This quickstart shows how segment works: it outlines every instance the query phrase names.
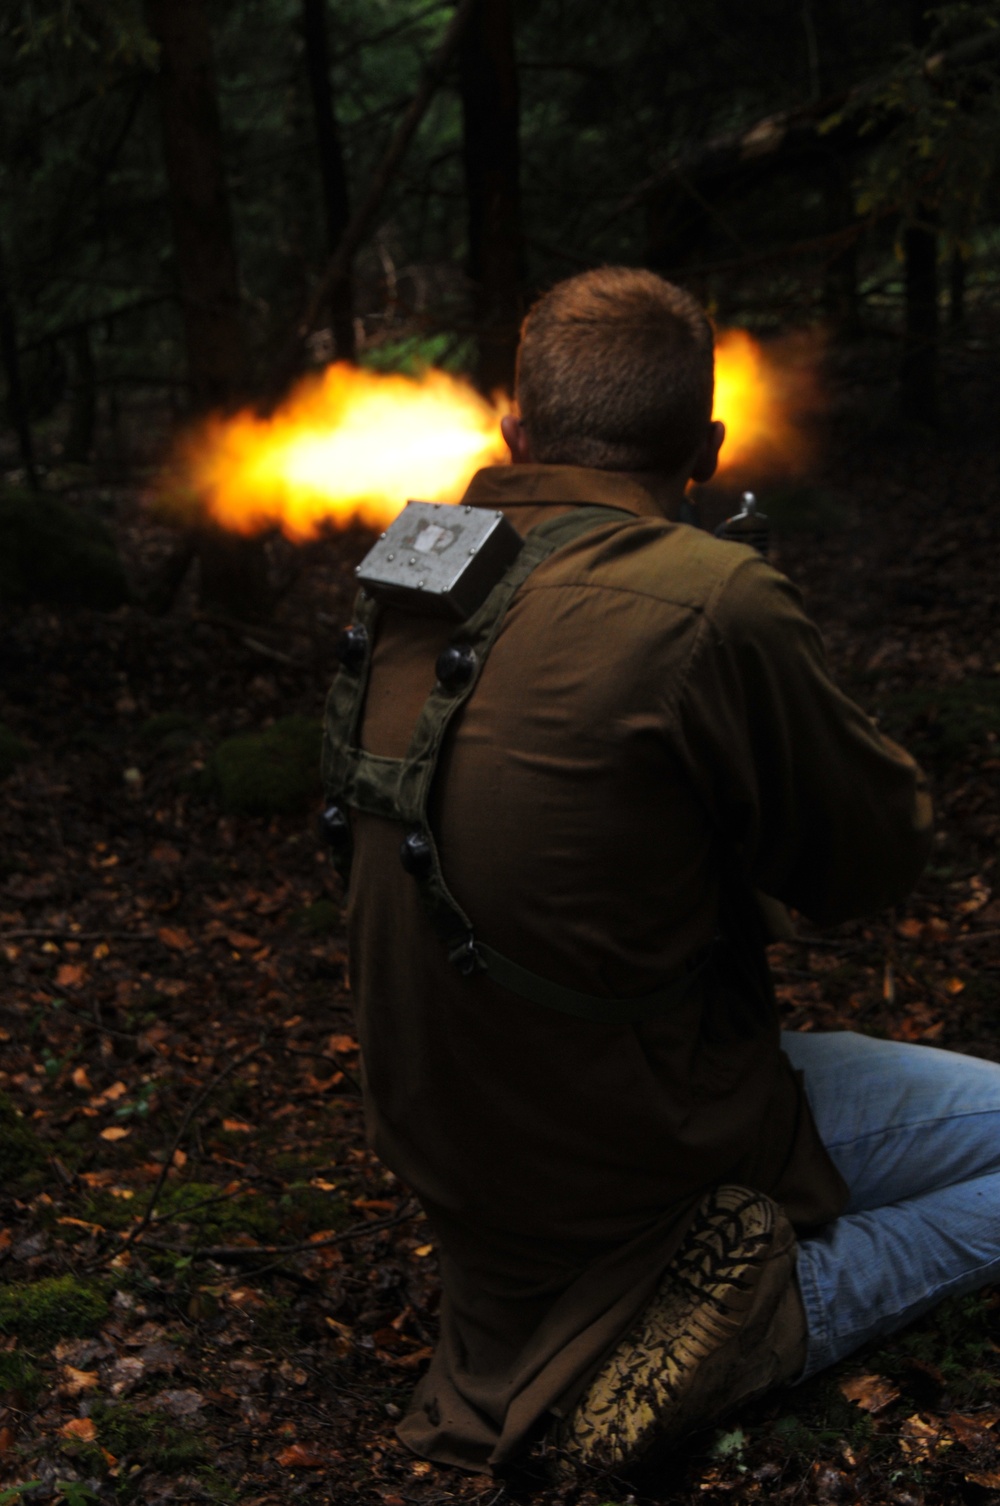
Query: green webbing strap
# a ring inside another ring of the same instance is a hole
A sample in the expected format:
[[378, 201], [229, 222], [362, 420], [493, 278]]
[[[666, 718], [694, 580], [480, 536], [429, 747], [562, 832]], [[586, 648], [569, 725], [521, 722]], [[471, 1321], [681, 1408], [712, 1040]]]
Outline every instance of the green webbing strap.
[[[474, 653], [474, 672], [463, 687], [450, 689], [437, 682], [419, 714], [405, 758], [398, 760], [371, 754], [357, 746], [361, 714], [368, 681], [377, 605], [362, 592], [356, 605], [356, 622], [368, 632], [369, 648], [362, 671], [340, 670], [331, 689], [326, 710], [323, 770], [329, 796], [359, 811], [400, 822], [426, 845], [427, 871], [415, 879], [433, 925], [447, 947], [450, 961], [466, 976], [480, 970], [499, 985], [538, 1004], [597, 1023], [625, 1023], [650, 1018], [681, 998], [706, 966], [703, 961], [663, 987], [641, 998], [619, 999], [587, 994], [540, 977], [476, 939], [472, 923], [447, 886], [428, 816], [430, 794], [444, 738], [456, 713], [473, 692], [515, 594], [534, 569], [555, 551], [607, 522], [630, 521], [633, 514], [601, 506], [582, 506], [533, 528], [516, 558], [475, 613], [457, 628], [449, 644]], [[346, 880], [350, 854], [338, 865]]]

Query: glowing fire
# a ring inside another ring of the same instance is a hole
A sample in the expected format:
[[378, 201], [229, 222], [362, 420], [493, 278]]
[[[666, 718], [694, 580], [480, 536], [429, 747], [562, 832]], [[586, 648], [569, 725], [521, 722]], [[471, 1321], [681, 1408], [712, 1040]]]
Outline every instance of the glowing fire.
[[[385, 527], [411, 497], [452, 503], [460, 498], [476, 469], [507, 459], [498, 425], [504, 404], [485, 400], [467, 381], [434, 369], [417, 378], [382, 373], [338, 363], [303, 381], [269, 418], [248, 410], [229, 417], [214, 416], [185, 440], [178, 458], [188, 481], [209, 514], [225, 528], [246, 533], [277, 526], [293, 540], [309, 539], [325, 525], [344, 526], [355, 519], [373, 527]], [[733, 471], [795, 469], [803, 450], [795, 424], [795, 360], [788, 371], [743, 330], [722, 331], [717, 342], [715, 414], [728, 425], [720, 469]]]
[[719, 471], [771, 473], [799, 470], [807, 459], [808, 444], [795, 419], [815, 401], [814, 380], [815, 351], [810, 340], [795, 336], [767, 349], [741, 328], [720, 331], [716, 344], [716, 373], [714, 415], [726, 424], [726, 438], [720, 456]]
[[250, 411], [212, 419], [187, 441], [180, 458], [193, 486], [215, 520], [228, 529], [250, 533], [275, 524], [296, 541], [313, 537], [325, 522], [343, 526], [355, 519], [375, 527], [386, 527], [410, 498], [457, 502], [477, 468], [502, 461], [507, 453], [498, 429], [502, 409], [488, 402], [467, 382], [439, 370], [428, 370], [418, 380], [337, 363], [299, 385], [275, 414], [265, 418]]

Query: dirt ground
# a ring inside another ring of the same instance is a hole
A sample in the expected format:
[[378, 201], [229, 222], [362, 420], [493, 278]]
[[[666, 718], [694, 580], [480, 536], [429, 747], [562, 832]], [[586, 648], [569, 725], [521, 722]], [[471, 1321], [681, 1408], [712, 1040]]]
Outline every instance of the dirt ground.
[[[315, 836], [316, 791], [311, 756], [338, 629], [350, 617], [351, 569], [367, 544], [360, 531], [275, 556], [289, 580], [273, 623], [256, 629], [200, 614], [187, 593], [159, 618], [130, 605], [108, 615], [40, 606], [0, 614], [0, 945], [0, 1401], [0, 1501], [231, 1502], [259, 1506], [305, 1496], [340, 1506], [503, 1502], [746, 1501], [942, 1503], [1000, 1501], [1000, 1290], [959, 1301], [805, 1387], [761, 1401], [693, 1440], [652, 1483], [589, 1482], [556, 1491], [535, 1475], [497, 1482], [435, 1468], [408, 1455], [391, 1431], [433, 1346], [438, 1292], [434, 1244], [406, 1189], [365, 1150], [338, 888]], [[985, 355], [961, 347], [949, 357], [950, 435], [909, 434], [887, 424], [888, 355], [877, 349], [831, 364], [822, 453], [808, 482], [762, 492], [775, 519], [778, 564], [803, 588], [842, 685], [921, 758], [933, 781], [940, 822], [932, 862], [910, 902], [893, 912], [775, 947], [773, 958], [786, 1025], [802, 1030], [850, 1028], [1000, 1059], [1000, 889], [997, 884], [1000, 657], [995, 371]], [[87, 493], [113, 522], [133, 581], [142, 581], [170, 543], [139, 488], [90, 481]]]

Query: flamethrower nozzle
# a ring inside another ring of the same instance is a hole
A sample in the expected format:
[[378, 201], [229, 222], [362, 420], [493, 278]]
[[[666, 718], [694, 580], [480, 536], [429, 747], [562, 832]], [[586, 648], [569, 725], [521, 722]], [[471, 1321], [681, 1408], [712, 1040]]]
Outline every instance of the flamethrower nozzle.
[[768, 517], [757, 511], [757, 503], [755, 495], [748, 491], [742, 494], [742, 509], [717, 527], [714, 536], [731, 541], [746, 544], [756, 549], [762, 556], [766, 557], [769, 549], [770, 525]]

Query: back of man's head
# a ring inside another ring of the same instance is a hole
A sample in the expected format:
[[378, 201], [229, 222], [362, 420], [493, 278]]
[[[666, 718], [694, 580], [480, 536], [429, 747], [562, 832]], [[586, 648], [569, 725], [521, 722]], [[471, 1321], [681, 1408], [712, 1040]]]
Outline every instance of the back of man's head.
[[648, 270], [605, 266], [558, 283], [534, 305], [523, 323], [517, 365], [516, 396], [534, 460], [542, 463], [579, 465], [603, 469], [675, 472], [697, 451], [711, 417], [714, 366], [712, 327], [694, 297]]

